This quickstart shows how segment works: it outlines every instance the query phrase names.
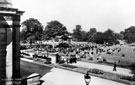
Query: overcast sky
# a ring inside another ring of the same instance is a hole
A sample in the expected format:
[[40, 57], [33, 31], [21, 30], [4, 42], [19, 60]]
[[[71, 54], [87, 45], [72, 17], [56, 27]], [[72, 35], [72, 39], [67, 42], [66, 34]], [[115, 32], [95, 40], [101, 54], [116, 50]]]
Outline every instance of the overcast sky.
[[115, 31], [116, 32], [124, 31], [124, 29], [129, 27], [131, 26], [135, 26], [135, 0], [11, 0], [12, 3], [14, 8], [18, 8], [21, 10], [25, 11], [25, 12], [21, 18], [21, 21], [23, 21], [29, 18], [33, 18], [38, 19], [45, 27], [46, 25], [46, 23], [52, 21], [52, 20], [56, 20], [60, 21], [63, 25], [67, 27], [68, 31], [72, 32], [72, 31], [75, 27], [75, 25], [79, 24], [82, 26], [83, 30], [87, 31], [91, 28], [95, 27], [98, 31], [102, 31], [102, 32], [108, 29], [109, 28]]

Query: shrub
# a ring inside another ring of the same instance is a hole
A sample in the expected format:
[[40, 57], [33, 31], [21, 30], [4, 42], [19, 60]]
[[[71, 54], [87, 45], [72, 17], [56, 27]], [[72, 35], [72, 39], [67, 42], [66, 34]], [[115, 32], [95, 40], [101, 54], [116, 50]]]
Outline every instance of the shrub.
[[131, 81], [135, 81], [135, 78], [128, 76], [122, 76], [124, 77], [120, 77], [120, 79], [125, 80]]
[[58, 63], [61, 64], [66, 63], [64, 62], [66, 61], [62, 60]]
[[106, 62], [107, 61], [104, 57], [103, 60], [103, 62]]
[[98, 63], [105, 63], [102, 61], [98, 61]]
[[89, 58], [87, 59], [89, 60], [93, 60], [93, 58], [91, 57]]
[[130, 67], [132, 71], [132, 72], [134, 75], [133, 77], [135, 78], [135, 62], [131, 64]]
[[47, 61], [45, 62], [43, 63], [45, 64], [51, 64], [51, 62]]
[[96, 69], [90, 69], [89, 71], [90, 73], [99, 74], [103, 74], [103, 71]]

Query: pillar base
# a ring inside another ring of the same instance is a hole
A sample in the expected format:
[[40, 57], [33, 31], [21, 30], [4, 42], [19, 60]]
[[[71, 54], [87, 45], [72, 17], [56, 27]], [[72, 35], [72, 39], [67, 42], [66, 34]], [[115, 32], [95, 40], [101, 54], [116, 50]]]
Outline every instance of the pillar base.
[[3, 79], [3, 81], [4, 81], [6, 85], [21, 85], [21, 80], [23, 79]]

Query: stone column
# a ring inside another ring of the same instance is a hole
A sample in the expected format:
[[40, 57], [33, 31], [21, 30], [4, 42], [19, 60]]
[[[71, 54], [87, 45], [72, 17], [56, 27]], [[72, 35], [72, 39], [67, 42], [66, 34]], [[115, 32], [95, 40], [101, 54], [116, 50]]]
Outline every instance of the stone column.
[[13, 18], [13, 32], [12, 36], [13, 46], [13, 52], [12, 50], [13, 53], [12, 58], [13, 56], [12, 60], [13, 64], [13, 71], [12, 69], [13, 73], [13, 77], [12, 75], [13, 79], [15, 78], [15, 79], [17, 78], [21, 78], [20, 71], [20, 34], [19, 36], [20, 32], [20, 15], [14, 15]]
[[[18, 11], [18, 9], [2, 7], [0, 7], [0, 85], [5, 85], [5, 81], [6, 82], [12, 82], [13, 85], [21, 85], [19, 84], [21, 81], [18, 82], [18, 80], [21, 80], [20, 69], [20, 34], [19, 36], [20, 30], [20, 17], [23, 13], [23, 11]], [[10, 26], [7, 22], [8, 20], [12, 20], [12, 24]], [[9, 18], [7, 17], [11, 17], [11, 19]], [[4, 18], [6, 17], [7, 19]], [[9, 60], [5, 60], [8, 59], [9, 59]], [[10, 62], [12, 63], [8, 63], [9, 62]], [[10, 51], [9, 49], [10, 47]], [[6, 61], [8, 62], [6, 63]], [[13, 82], [12, 80], [13, 78]], [[8, 84], [6, 83], [8, 85], [10, 84]], [[7, 79], [9, 80], [6, 80]]]
[[8, 80], [5, 79], [7, 78], [6, 73], [6, 66], [7, 66], [6, 62], [7, 50], [6, 52], [7, 44], [7, 39], [8, 41], [7, 36], [7, 31], [9, 27], [7, 23], [4, 18], [5, 13], [4, 15], [3, 11], [5, 11], [3, 7], [8, 8], [8, 7], [12, 7], [11, 1], [9, 0], [0, 0], [0, 12], [1, 10], [0, 15], [0, 83], [1, 85], [5, 85], [6, 83], [4, 82]]
[[6, 37], [7, 37], [6, 34], [6, 27], [7, 25], [2, 14], [0, 14], [0, 84], [2, 85], [6, 84], [4, 83], [4, 79], [6, 79], [6, 47], [7, 45], [6, 40], [7, 42]]

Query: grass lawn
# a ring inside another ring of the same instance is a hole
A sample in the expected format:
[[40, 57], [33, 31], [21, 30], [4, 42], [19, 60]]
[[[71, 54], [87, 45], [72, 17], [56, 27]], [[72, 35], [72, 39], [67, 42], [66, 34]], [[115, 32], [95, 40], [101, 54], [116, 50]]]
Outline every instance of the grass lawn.
[[[133, 52], [133, 48], [135, 48], [135, 47], [126, 45], [122, 45], [124, 46], [117, 46], [117, 48], [121, 48], [121, 50], [118, 54], [118, 52], [115, 52], [113, 55], [105, 54], [100, 55], [108, 61], [106, 62], [113, 62], [111, 63], [116, 62], [121, 61], [117, 64], [122, 65], [129, 65], [134, 62], [135, 62], [135, 52]], [[112, 46], [114, 47], [109, 47], [112, 48], [116, 48], [116, 46]], [[124, 53], [125, 56], [124, 57], [122, 56]]]
[[[115, 62], [120, 66], [123, 67], [127, 67], [133, 63], [135, 62], [135, 52], [133, 52], [133, 50], [135, 47], [135, 46], [124, 45], [120, 46], [116, 45], [115, 46], [105, 47], [106, 48], [101, 47], [105, 50], [106, 50], [110, 48], [110, 49], [121, 48], [121, 52], [120, 50], [119, 54], [117, 50], [113, 52], [115, 53], [113, 55], [109, 54], [108, 54], [105, 52], [101, 53], [101, 55], [99, 55], [107, 61], [103, 63], [105, 64], [112, 65], [113, 65], [114, 61]], [[96, 54], [93, 55], [93, 60], [89, 60], [89, 58], [86, 58], [88, 61], [98, 63], [99, 59], [98, 61], [97, 58], [100, 57]], [[122, 56], [124, 53], [125, 56], [124, 57]], [[94, 53], [96, 52], [94, 51], [93, 51]]]

